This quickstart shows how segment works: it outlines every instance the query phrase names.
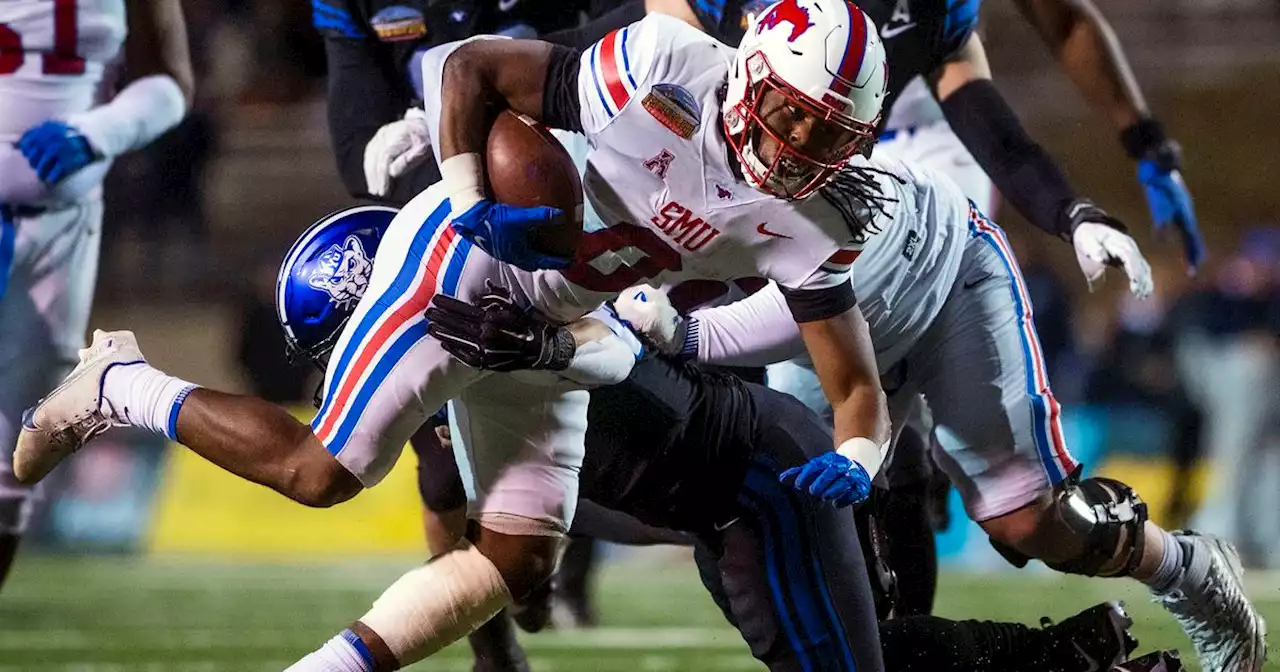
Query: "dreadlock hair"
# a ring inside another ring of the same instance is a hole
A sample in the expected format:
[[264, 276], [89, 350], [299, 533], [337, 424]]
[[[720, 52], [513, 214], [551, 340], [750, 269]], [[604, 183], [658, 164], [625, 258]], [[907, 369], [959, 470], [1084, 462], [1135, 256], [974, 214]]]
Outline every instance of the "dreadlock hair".
[[886, 209], [885, 204], [898, 202], [898, 199], [887, 196], [882, 192], [878, 175], [886, 176], [905, 185], [907, 180], [894, 173], [866, 165], [846, 165], [818, 191], [842, 215], [855, 237], [855, 241], [860, 243], [883, 230], [883, 226], [876, 223], [876, 214], [891, 220], [893, 215]]

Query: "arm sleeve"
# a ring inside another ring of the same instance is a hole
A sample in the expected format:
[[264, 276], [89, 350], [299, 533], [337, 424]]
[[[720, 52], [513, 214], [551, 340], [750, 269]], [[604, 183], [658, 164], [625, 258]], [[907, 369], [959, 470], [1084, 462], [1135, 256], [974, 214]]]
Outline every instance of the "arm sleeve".
[[772, 283], [746, 298], [731, 304], [694, 311], [687, 322], [685, 341], [686, 351], [690, 354], [696, 353], [697, 362], [728, 366], [756, 367], [787, 360], [804, 353], [805, 347], [786, 299], [777, 283]]
[[117, 94], [109, 103], [71, 117], [67, 120], [82, 133], [96, 152], [102, 157], [114, 157], [145, 146], [182, 121], [187, 110], [185, 97], [176, 80], [165, 73], [143, 77], [132, 82]]
[[1070, 240], [1072, 225], [1067, 209], [1078, 197], [1053, 159], [1028, 135], [1014, 112], [991, 81], [983, 79], [968, 82], [941, 102], [942, 109], [953, 130], [1001, 192], [1027, 220], [1048, 233]]
[[[341, 179], [349, 194], [357, 198], [374, 198], [368, 192], [363, 167], [364, 149], [381, 126], [400, 119], [412, 102], [408, 86], [387, 57], [379, 52], [380, 45], [369, 41], [329, 36], [325, 40], [329, 74], [328, 79], [327, 112], [330, 140]], [[428, 163], [394, 181], [393, 190], [386, 200], [402, 205], [439, 177], [434, 161]]]
[[602, 323], [610, 329], [611, 334], [603, 338], [586, 343], [578, 347], [568, 367], [558, 373], [563, 377], [586, 386], [600, 386], [620, 383], [628, 377], [635, 363], [645, 352], [639, 340], [616, 316], [609, 308], [603, 307], [587, 315], [583, 319], [593, 319]]

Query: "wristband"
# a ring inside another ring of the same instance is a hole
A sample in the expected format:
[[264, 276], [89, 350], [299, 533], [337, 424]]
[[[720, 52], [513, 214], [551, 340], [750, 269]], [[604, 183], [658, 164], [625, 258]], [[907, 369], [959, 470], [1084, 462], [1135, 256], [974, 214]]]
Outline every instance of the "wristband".
[[838, 453], [859, 464], [874, 478], [879, 471], [885, 459], [889, 444], [877, 444], [870, 439], [863, 437], [855, 437], [844, 442], [837, 449]]
[[439, 165], [440, 174], [451, 202], [451, 210], [455, 215], [463, 213], [485, 198], [484, 183], [484, 173], [480, 155], [476, 153], [465, 153], [456, 155], [442, 161]]

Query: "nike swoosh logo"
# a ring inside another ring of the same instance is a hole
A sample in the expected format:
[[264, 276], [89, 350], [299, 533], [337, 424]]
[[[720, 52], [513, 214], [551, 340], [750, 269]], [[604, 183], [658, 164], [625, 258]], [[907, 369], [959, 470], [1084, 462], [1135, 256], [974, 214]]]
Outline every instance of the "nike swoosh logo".
[[766, 223], [762, 223], [757, 226], [757, 232], [763, 235], [779, 238], [788, 239], [792, 239], [792, 237], [787, 235], [771, 231], [766, 228]]
[[738, 522], [739, 518], [735, 518], [721, 525], [717, 524], [713, 524], [713, 529], [718, 532], [723, 531], [737, 522]]
[[508, 12], [517, 4], [519, 0], [499, 0], [498, 4], [498, 8], [500, 12]]
[[992, 278], [992, 275], [987, 275], [983, 277], [976, 280], [969, 281], [962, 283], [962, 288], [966, 290], [970, 289]]
[[893, 26], [885, 25], [881, 32], [882, 39], [886, 40], [891, 39], [916, 26], [916, 22], [909, 23]]

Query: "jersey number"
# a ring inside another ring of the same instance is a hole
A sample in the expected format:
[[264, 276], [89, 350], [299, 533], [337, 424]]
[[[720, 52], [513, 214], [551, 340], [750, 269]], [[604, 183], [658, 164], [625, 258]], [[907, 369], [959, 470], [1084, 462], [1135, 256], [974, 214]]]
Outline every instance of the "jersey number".
[[[679, 254], [650, 229], [627, 223], [619, 223], [611, 227], [584, 234], [580, 243], [576, 263], [561, 273], [568, 280], [588, 290], [603, 292], [618, 292], [657, 276], [666, 271], [679, 271], [682, 267], [682, 260]], [[590, 263], [606, 253], [616, 253], [628, 247], [635, 248], [646, 255], [632, 265], [622, 265], [608, 273], [603, 273]]]
[[[76, 17], [77, 7], [76, 0], [53, 0], [54, 44], [53, 50], [42, 53], [42, 73], [53, 75], [78, 75], [85, 73], [85, 60], [76, 54], [78, 31]], [[21, 35], [5, 24], [0, 23], [0, 76], [15, 73], [23, 64], [25, 57]]]

